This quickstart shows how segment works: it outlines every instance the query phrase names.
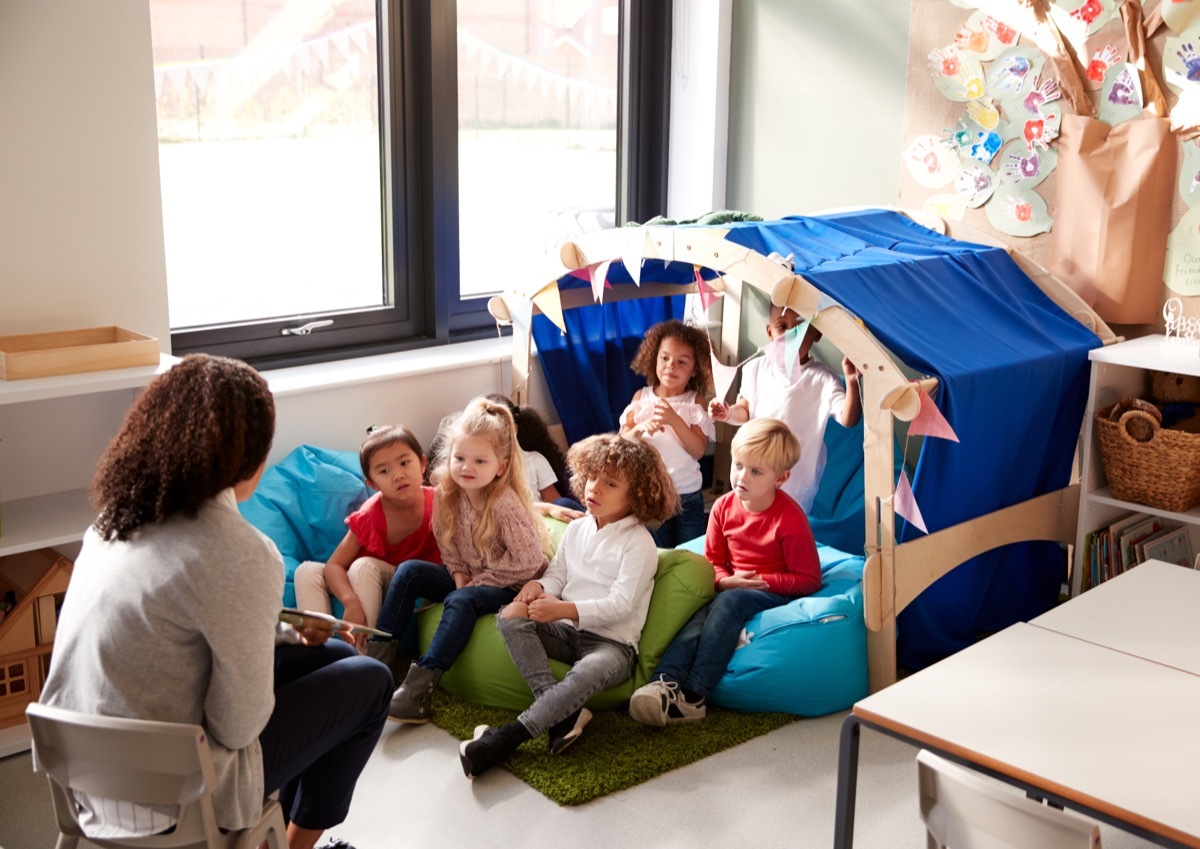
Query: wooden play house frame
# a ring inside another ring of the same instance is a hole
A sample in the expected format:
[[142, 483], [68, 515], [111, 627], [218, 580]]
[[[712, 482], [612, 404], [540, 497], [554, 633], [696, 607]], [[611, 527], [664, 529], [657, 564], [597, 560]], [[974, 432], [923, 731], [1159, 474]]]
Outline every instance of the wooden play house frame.
[[[900, 544], [895, 540], [894, 420], [911, 421], [920, 410], [919, 388], [933, 394], [938, 380], [910, 381], [887, 352], [854, 316], [837, 304], [818, 310], [821, 294], [807, 280], [753, 250], [723, 239], [725, 231], [718, 228], [641, 227], [606, 230], [566, 243], [533, 279], [551, 282], [569, 272], [610, 261], [653, 259], [692, 264], [721, 274], [708, 285], [724, 293], [718, 359], [727, 364], [738, 363], [743, 286], [748, 285], [767, 294], [774, 305], [787, 307], [813, 320], [827, 339], [852, 361], [863, 376], [864, 476], [866, 510], [863, 585], [868, 644], [869, 687], [872, 693], [896, 681], [896, 616], [928, 586], [966, 560], [992, 549], [1015, 542], [1039, 540], [1074, 543], [1079, 501], [1077, 483]], [[952, 237], [1005, 248], [1034, 283], [1063, 310], [1097, 334], [1106, 345], [1117, 339], [1107, 325], [1072, 291], [1032, 260], [976, 230], [957, 224], [951, 230], [939, 217], [904, 211], [924, 226]], [[642, 278], [638, 284], [605, 289], [605, 301], [680, 295], [696, 291], [695, 284], [662, 283]], [[513, 329], [513, 401], [525, 403], [532, 351], [531, 331]], [[559, 290], [562, 310], [595, 304], [590, 287]], [[502, 296], [491, 298], [488, 309], [499, 324], [512, 324], [512, 313]], [[531, 299], [554, 281], [509, 297]]]

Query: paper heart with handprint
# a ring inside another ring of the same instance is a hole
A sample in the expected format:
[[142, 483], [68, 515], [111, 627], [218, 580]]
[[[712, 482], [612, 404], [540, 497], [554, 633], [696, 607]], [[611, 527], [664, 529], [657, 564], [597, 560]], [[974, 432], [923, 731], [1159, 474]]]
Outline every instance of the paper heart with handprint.
[[1037, 192], [1029, 189], [1021, 189], [1008, 185], [1000, 185], [985, 207], [985, 213], [992, 227], [1011, 236], [1029, 237], [1050, 231], [1052, 222], [1045, 202]]

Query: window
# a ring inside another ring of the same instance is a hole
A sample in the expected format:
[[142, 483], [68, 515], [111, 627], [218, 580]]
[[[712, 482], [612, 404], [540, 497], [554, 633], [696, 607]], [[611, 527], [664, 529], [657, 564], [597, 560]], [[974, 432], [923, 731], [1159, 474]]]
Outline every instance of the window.
[[172, 338], [176, 354], [199, 350], [238, 356], [260, 365], [288, 364], [399, 349], [495, 331], [485, 309], [486, 296], [523, 282], [521, 256], [532, 262], [565, 238], [662, 212], [664, 199], [670, 4], [610, 0], [461, 0], [457, 3], [356, 0], [150, 0]]

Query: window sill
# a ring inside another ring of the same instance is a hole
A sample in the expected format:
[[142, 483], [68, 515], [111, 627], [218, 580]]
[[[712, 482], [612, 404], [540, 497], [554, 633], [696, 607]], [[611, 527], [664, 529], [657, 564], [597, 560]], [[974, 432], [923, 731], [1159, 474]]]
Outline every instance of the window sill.
[[503, 363], [511, 359], [512, 340], [508, 337], [454, 343], [380, 355], [263, 371], [272, 392], [277, 397], [308, 394], [342, 387], [380, 382], [480, 365]]

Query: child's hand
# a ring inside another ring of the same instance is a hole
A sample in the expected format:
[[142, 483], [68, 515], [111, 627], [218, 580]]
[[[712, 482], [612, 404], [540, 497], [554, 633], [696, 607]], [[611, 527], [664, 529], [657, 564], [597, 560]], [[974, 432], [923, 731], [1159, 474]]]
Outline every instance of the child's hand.
[[576, 519], [582, 518], [586, 513], [559, 505], [551, 504], [547, 504], [547, 515], [552, 518], [568, 523]]
[[570, 605], [553, 596], [543, 595], [528, 604], [528, 618], [537, 622], [551, 622], [566, 618], [571, 618]]
[[844, 357], [842, 363], [842, 370], [847, 383], [857, 379], [859, 375], [859, 373], [856, 367], [848, 357]]
[[648, 424], [653, 425], [655, 432], [669, 427], [678, 425], [686, 428], [686, 424], [681, 417], [670, 404], [664, 399], [655, 404], [653, 415]]
[[471, 579], [468, 573], [459, 571], [461, 572], [453, 572], [452, 575], [456, 589], [461, 589], [467, 586], [471, 583]]
[[709, 405], [709, 414], [712, 419], [716, 421], [725, 421], [729, 413], [729, 405], [721, 400], [713, 399]]
[[731, 589], [745, 589], [768, 590], [767, 582], [760, 577], [757, 572], [746, 570], [734, 570], [733, 575], [721, 579], [720, 585], [722, 590]]
[[313, 622], [295, 629], [303, 645], [310, 646], [317, 646], [322, 645], [335, 635], [340, 637], [348, 642], [353, 642], [353, 638], [349, 631], [335, 631], [331, 624]]
[[517, 594], [514, 600], [520, 602], [527, 604], [544, 595], [544, 590], [539, 581], [530, 581], [525, 584]]

